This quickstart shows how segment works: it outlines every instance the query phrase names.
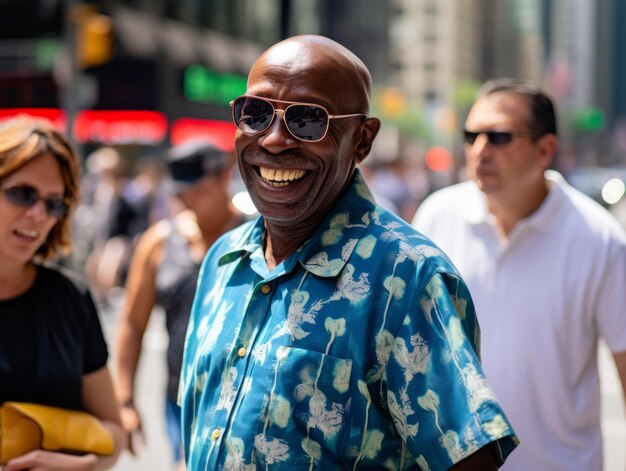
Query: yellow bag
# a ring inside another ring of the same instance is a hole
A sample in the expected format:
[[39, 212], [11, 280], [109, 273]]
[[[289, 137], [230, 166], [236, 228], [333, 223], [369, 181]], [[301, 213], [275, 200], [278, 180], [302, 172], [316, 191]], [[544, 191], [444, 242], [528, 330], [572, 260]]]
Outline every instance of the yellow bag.
[[32, 450], [39, 449], [77, 454], [94, 453], [100, 455], [111, 455], [115, 449], [112, 435], [97, 418], [88, 413], [84, 412], [37, 404], [18, 402], [4, 402], [0, 408], [0, 465], [6, 464], [8, 460], [22, 455]]

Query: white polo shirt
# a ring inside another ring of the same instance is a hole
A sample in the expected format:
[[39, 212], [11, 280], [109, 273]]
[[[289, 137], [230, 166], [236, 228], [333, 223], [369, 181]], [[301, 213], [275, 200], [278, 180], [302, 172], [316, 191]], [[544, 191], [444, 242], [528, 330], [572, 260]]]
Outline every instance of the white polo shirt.
[[605, 209], [566, 183], [558, 173], [549, 170], [545, 176], [551, 183], [550, 193], [538, 210], [515, 226], [507, 241], [499, 236], [483, 194], [473, 182], [466, 182], [438, 191], [423, 202], [413, 221], [413, 226], [432, 239], [448, 254], [463, 276], [474, 299], [482, 333], [481, 339], [482, 361], [487, 377], [521, 441], [521, 445], [510, 455], [502, 470], [594, 471], [602, 469], [602, 444], [600, 420], [600, 393], [597, 360], [598, 339], [603, 336], [612, 352], [626, 352], [626, 233]]

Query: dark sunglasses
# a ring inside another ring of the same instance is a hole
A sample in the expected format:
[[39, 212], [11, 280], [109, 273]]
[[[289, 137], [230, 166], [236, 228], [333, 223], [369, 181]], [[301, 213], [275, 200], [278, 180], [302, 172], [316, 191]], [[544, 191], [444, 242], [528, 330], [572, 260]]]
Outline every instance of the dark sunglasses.
[[489, 143], [496, 146], [502, 146], [511, 143], [514, 136], [527, 137], [534, 137], [533, 133], [520, 131], [499, 131], [495, 130], [477, 131], [470, 131], [466, 129], [464, 132], [464, 139], [467, 144], [473, 145], [480, 134], [485, 134]]
[[[328, 132], [329, 120], [368, 115], [361, 113], [338, 115], [331, 115], [322, 105], [268, 99], [249, 95], [244, 95], [230, 102], [234, 122], [239, 130], [250, 135], [264, 132], [272, 125], [275, 115], [280, 114], [286, 127], [292, 136], [299, 140], [309, 142], [317, 142], [322, 140]], [[289, 104], [285, 109], [275, 109], [273, 102]]]
[[27, 185], [16, 185], [18, 186], [6, 187], [2, 187], [2, 190], [7, 200], [15, 205], [23, 207], [31, 207], [36, 204], [39, 200], [43, 200], [47, 214], [52, 217], [59, 218], [63, 217], [67, 212], [69, 207], [63, 198], [59, 197], [42, 198], [34, 187]]

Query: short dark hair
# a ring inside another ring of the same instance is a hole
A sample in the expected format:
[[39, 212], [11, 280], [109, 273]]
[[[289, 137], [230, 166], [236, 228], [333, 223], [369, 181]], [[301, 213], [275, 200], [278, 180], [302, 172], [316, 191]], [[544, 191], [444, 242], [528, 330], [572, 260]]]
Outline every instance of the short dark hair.
[[529, 128], [536, 139], [546, 134], [552, 134], [557, 135], [557, 126], [555, 108], [552, 100], [532, 82], [520, 79], [508, 78], [499, 78], [488, 81], [481, 86], [477, 93], [477, 98], [497, 93], [514, 94], [523, 98], [527, 101], [530, 112], [528, 119]]

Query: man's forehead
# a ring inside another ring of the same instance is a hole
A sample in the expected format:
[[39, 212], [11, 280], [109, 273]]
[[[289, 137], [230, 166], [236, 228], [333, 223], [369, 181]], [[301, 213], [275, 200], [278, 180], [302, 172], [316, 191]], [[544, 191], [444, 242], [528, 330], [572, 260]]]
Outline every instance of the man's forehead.
[[514, 94], [506, 93], [493, 93], [479, 98], [472, 107], [468, 116], [468, 120], [476, 120], [492, 118], [498, 118], [502, 119], [507, 117], [512, 119], [525, 117], [528, 111], [526, 102], [523, 97]]

